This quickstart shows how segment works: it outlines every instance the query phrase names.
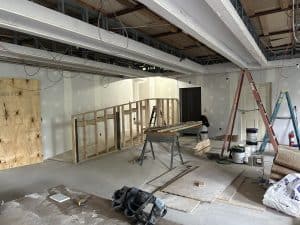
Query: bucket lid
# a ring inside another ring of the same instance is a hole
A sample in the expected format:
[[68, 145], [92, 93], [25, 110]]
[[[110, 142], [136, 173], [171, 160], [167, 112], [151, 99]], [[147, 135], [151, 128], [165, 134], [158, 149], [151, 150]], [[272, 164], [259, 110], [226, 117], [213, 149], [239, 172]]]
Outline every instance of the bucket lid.
[[258, 129], [256, 128], [246, 128], [246, 132], [249, 133], [257, 133], [258, 131]]
[[231, 152], [240, 153], [244, 153], [245, 152], [245, 148], [240, 146], [233, 146], [230, 150]]

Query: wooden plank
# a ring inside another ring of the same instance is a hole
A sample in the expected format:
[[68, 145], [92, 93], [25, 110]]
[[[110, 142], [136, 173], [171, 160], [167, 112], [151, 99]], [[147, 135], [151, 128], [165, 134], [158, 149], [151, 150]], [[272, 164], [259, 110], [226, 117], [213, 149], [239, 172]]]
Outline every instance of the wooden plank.
[[78, 156], [77, 153], [76, 138], [77, 138], [76, 135], [76, 121], [75, 121], [76, 119], [73, 115], [71, 120], [72, 122], [72, 147], [73, 159], [73, 163], [77, 163], [77, 159], [78, 161], [77, 156]]
[[170, 107], [169, 109], [170, 105], [170, 102], [168, 98], [166, 102], [167, 106], [167, 109], [166, 122], [167, 125], [170, 125]]
[[[117, 149], [117, 124], [115, 119], [113, 121], [114, 133], [113, 131], [114, 135], [114, 148]], [[116, 106], [115, 108], [114, 106], [113, 111], [114, 118], [116, 118], [115, 116], [116, 114]]]
[[138, 108], [139, 110], [139, 105], [137, 101], [135, 104], [136, 106], [136, 110], [137, 108], [136, 113], [136, 122], [135, 120], [136, 124], [136, 132], [137, 132], [136, 136], [139, 137], [140, 133], [139, 126], [140, 121], [139, 118], [139, 112]]
[[189, 122], [182, 124], [181, 124], [177, 126], [173, 126], [165, 128], [164, 128], [157, 130], [158, 133], [169, 132], [175, 132], [186, 129], [200, 126], [202, 125], [202, 122], [200, 121], [198, 122]]
[[104, 135], [105, 141], [105, 147], [107, 153], [109, 151], [108, 140], [108, 130], [107, 115], [107, 111], [105, 108], [104, 113], [104, 133], [105, 137]]
[[165, 119], [165, 106], [164, 101], [165, 103], [164, 99], [161, 99], [160, 101], [161, 115], [161, 121], [162, 125], [164, 125]]
[[[231, 165], [209, 164], [201, 164], [199, 168], [185, 175], [172, 183], [162, 190], [164, 192], [181, 196], [201, 201], [210, 202], [214, 201], [238, 175], [242, 173], [244, 169], [237, 165]], [[199, 187], [194, 185], [195, 182], [203, 182], [204, 186]]]
[[133, 145], [133, 135], [132, 120], [132, 113], [131, 108], [132, 110], [132, 105], [133, 104], [129, 103], [129, 110], [130, 112], [129, 117], [130, 135], [131, 144]]
[[200, 201], [183, 197], [170, 194], [159, 191], [158, 191], [154, 193], [155, 196], [163, 200], [167, 207], [173, 209], [184, 212], [189, 213], [193, 212], [199, 205], [200, 203]]
[[171, 170], [148, 182], [148, 184], [157, 187], [161, 187], [168, 183], [170, 181], [177, 176], [186, 171], [190, 169], [190, 167], [189, 166], [181, 165], [183, 166], [179, 166]]
[[83, 129], [82, 127], [83, 131], [83, 156], [85, 160], [87, 157], [87, 139], [86, 135], [87, 137], [86, 130], [86, 126], [85, 113], [82, 118], [83, 122]]
[[174, 98], [171, 102], [171, 106], [172, 120], [172, 125], [176, 124], [175, 123], [175, 110], [174, 106], [175, 108], [174, 103]]
[[144, 137], [144, 119], [143, 121], [144, 116], [143, 101], [140, 101], [140, 112], [139, 110], [140, 114], [140, 124], [141, 130], [140, 141], [143, 141]]
[[146, 105], [145, 114], [145, 120], [146, 128], [150, 127], [149, 126], [150, 114], [149, 116], [150, 112], [150, 102], [147, 98], [147, 100], [145, 100]]
[[124, 105], [122, 105], [121, 108], [121, 120], [122, 136], [122, 147], [125, 147], [126, 142], [125, 139], [125, 118], [124, 109]]
[[178, 99], [175, 99], [176, 104], [177, 108], [176, 113], [177, 111], [176, 119], [176, 123], [179, 123], [180, 121], [180, 104]]
[[194, 149], [195, 151], [194, 152], [202, 151], [203, 149], [208, 147], [209, 145], [210, 147], [210, 140], [208, 139], [201, 141], [197, 143], [196, 147]]
[[95, 141], [95, 154], [98, 154], [99, 153], [98, 146], [99, 148], [98, 143], [98, 131], [97, 116], [97, 111], [95, 111], [94, 114], [95, 125], [94, 129]]

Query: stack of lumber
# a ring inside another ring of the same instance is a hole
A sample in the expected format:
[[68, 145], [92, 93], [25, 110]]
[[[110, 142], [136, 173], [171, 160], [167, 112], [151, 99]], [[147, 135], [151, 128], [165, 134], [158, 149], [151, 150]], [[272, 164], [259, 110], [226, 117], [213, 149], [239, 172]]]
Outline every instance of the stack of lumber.
[[199, 142], [198, 143], [194, 149], [194, 154], [198, 156], [200, 156], [207, 152], [209, 152], [211, 149], [210, 145], [210, 141], [211, 140], [207, 139]]
[[272, 166], [270, 178], [274, 180], [279, 180], [283, 178], [285, 176], [291, 173], [300, 173], [300, 163], [299, 165], [300, 159], [300, 150], [292, 147], [286, 146], [279, 146], [279, 149]]

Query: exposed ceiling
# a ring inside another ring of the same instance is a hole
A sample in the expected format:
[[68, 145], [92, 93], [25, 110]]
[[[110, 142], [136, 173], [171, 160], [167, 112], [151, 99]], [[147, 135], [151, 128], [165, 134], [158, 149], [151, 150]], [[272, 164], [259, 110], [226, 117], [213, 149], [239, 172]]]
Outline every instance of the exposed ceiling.
[[296, 46], [293, 36], [292, 23], [292, 0], [240, 0], [246, 12], [252, 23], [259, 38], [263, 45], [270, 54], [278, 52], [282, 52], [282, 54], [290, 54], [290, 50], [294, 49]]

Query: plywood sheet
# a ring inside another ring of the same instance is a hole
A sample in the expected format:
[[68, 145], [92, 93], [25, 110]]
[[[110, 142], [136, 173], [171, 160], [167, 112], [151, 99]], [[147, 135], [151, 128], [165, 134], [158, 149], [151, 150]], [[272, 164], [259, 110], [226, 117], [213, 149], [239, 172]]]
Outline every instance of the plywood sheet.
[[40, 85], [38, 80], [16, 79], [0, 79], [0, 156], [0, 169], [6, 169], [41, 162], [43, 158], [41, 143], [41, 123], [40, 98], [39, 89]]
[[190, 213], [197, 208], [200, 203], [200, 201], [183, 197], [170, 194], [158, 191], [154, 195], [159, 198], [163, 200], [167, 207], [173, 209], [178, 210], [184, 212]]
[[[201, 201], [210, 202], [214, 201], [239, 174], [244, 170], [242, 166], [234, 165], [221, 165], [215, 163], [201, 166], [195, 170], [185, 175], [169, 185], [163, 189], [163, 193], [164, 192], [181, 196]], [[205, 184], [199, 187], [194, 185], [195, 182], [200, 182]]]

